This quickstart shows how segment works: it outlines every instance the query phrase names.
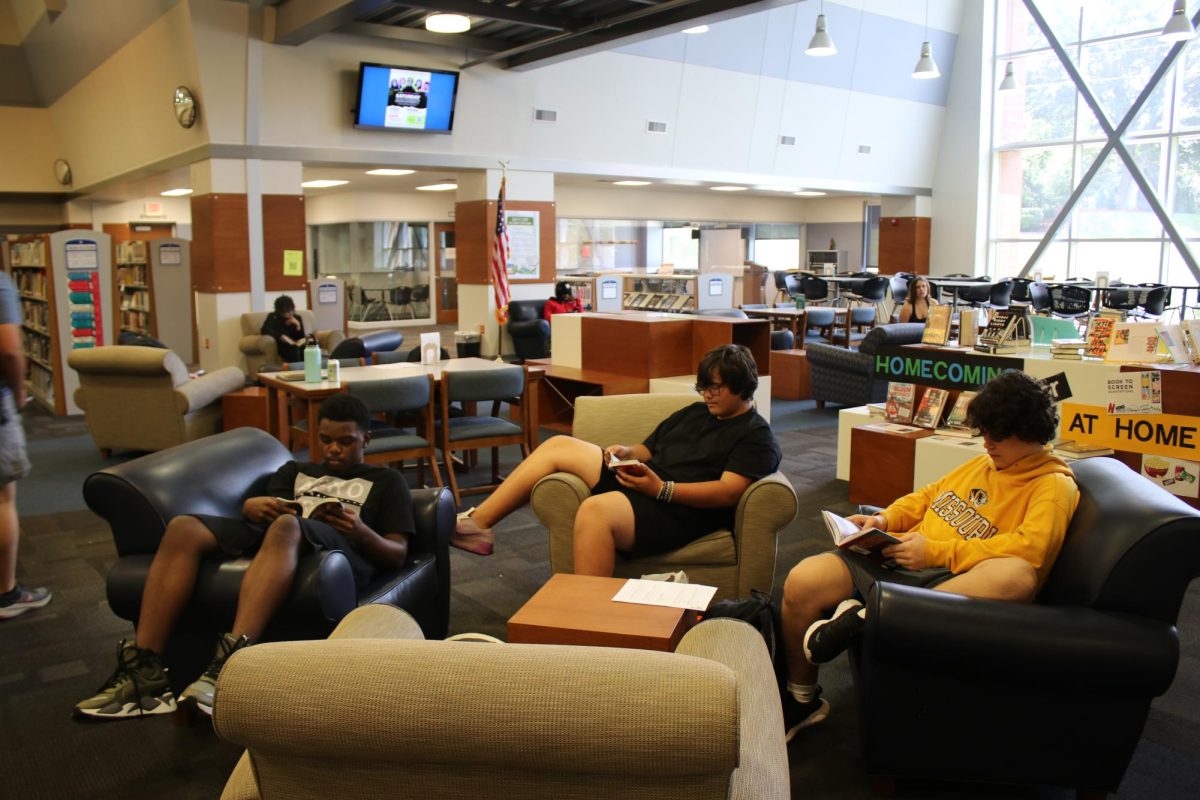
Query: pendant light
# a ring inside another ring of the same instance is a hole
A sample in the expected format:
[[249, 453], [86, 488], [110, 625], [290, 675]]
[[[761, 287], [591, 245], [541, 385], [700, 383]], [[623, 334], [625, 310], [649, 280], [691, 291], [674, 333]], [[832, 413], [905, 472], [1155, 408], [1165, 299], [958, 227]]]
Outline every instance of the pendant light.
[[836, 55], [837, 48], [827, 31], [826, 18], [823, 12], [823, 0], [821, 1], [821, 12], [817, 17], [815, 33], [805, 51], [806, 55], [817, 57], [824, 57]]
[[1016, 85], [1014, 73], [1014, 62], [1008, 61], [1005, 68], [1004, 76], [998, 88], [998, 91], [1010, 91], [1015, 89]]
[[1167, 41], [1174, 42], [1190, 40], [1196, 36], [1195, 30], [1186, 12], [1186, 0], [1175, 0], [1173, 12], [1161, 33], [1161, 38]]
[[425, 23], [426, 30], [436, 33], [462, 33], [470, 30], [471, 25], [469, 17], [460, 14], [448, 13], [434, 13], [426, 18]]
[[926, 6], [925, 40], [921, 45], [920, 56], [912, 73], [913, 79], [935, 79], [940, 77], [940, 71], [933, 59], [931, 44], [928, 38], [928, 0]]

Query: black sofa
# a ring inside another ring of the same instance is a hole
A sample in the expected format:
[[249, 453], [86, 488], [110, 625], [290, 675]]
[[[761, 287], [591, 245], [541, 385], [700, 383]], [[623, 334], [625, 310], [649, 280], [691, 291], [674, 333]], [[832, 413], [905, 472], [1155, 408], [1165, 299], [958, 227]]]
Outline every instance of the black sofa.
[[[136, 622], [148, 569], [170, 518], [180, 514], [197, 513], [239, 516], [245, 498], [262, 494], [268, 477], [292, 455], [271, 435], [253, 428], [237, 428], [95, 472], [84, 481], [83, 494], [89, 508], [109, 523], [119, 556], [107, 575], [107, 599], [115, 615]], [[264, 641], [325, 638], [348, 611], [367, 603], [387, 603], [406, 610], [417, 620], [427, 638], [444, 638], [448, 627], [450, 582], [448, 542], [455, 523], [454, 503], [448, 489], [418, 489], [412, 492], [416, 530], [405, 565], [398, 571], [382, 573], [357, 594], [349, 562], [339, 550], [302, 556], [291, 594], [264, 635]], [[232, 625], [239, 589], [250, 559], [213, 556], [202, 565], [192, 599], [181, 616], [164, 656], [178, 690], [195, 678], [211, 658], [216, 637]]]
[[550, 323], [543, 318], [546, 300], [512, 300], [509, 305], [509, 319], [507, 330], [512, 339], [515, 353], [519, 360], [548, 357], [551, 330]]
[[888, 381], [874, 378], [875, 357], [881, 348], [920, 343], [925, 327], [923, 323], [898, 323], [875, 327], [862, 338], [857, 351], [829, 344], [809, 343], [805, 346], [811, 377], [812, 396], [820, 409], [827, 401], [852, 406], [885, 401]]
[[1200, 573], [1200, 512], [1113, 458], [1092, 458], [1072, 464], [1082, 494], [1060, 554], [1034, 605], [1006, 603], [887, 583], [879, 583], [868, 599], [868, 615], [861, 650], [852, 653], [860, 705], [863, 756], [870, 775], [1055, 786], [1100, 794], [1117, 790], [1139, 740], [1153, 699], [1170, 688], [1180, 660], [1180, 640], [1175, 625], [1188, 584]]

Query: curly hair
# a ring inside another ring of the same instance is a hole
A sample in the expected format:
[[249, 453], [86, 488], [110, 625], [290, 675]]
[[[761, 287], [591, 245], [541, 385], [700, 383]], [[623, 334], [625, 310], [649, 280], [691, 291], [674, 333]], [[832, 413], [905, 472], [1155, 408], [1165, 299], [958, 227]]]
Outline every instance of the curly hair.
[[751, 351], [743, 345], [728, 344], [719, 346], [705, 354], [698, 365], [696, 386], [698, 392], [712, 384], [712, 372], [716, 368], [722, 382], [732, 393], [737, 394], [744, 400], [751, 398], [758, 386], [757, 366]]
[[967, 410], [967, 423], [998, 442], [1013, 436], [1022, 441], [1045, 444], [1056, 436], [1059, 417], [1050, 392], [1043, 384], [1021, 371], [1009, 370], [991, 379], [970, 403]]
[[366, 405], [361, 399], [345, 393], [339, 393], [329, 397], [321, 404], [318, 415], [318, 420], [327, 419], [336, 422], [353, 421], [361, 432], [368, 432], [370, 428], [370, 411]]

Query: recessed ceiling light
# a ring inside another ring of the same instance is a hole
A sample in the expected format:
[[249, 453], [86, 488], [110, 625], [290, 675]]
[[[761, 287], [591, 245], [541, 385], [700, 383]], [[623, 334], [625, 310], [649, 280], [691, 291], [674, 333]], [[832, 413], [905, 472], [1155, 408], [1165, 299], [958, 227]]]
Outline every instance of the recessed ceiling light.
[[302, 182], [301, 186], [305, 188], [328, 188], [346, 184], [350, 181], [343, 180], [319, 179], [321, 180], [313, 180]]
[[469, 17], [459, 14], [435, 13], [425, 19], [426, 30], [437, 33], [461, 33], [470, 30], [471, 25]]
[[745, 191], [748, 188], [744, 186], [738, 186], [724, 185], [722, 186], [716, 186], [710, 187], [712, 191], [731, 192]]
[[823, 191], [812, 190], [794, 191], [795, 196], [808, 197], [813, 197], [826, 196], [827, 193]]
[[400, 176], [413, 174], [416, 170], [408, 169], [379, 168], [366, 171], [366, 174], [370, 175], [393, 176]]
[[439, 183], [415, 187], [421, 191], [449, 191], [457, 189], [457, 183]]
[[161, 192], [161, 196], [174, 197], [190, 195], [193, 191], [191, 188], [179, 188], [177, 189], [172, 189]]
[[709, 26], [704, 24], [684, 29], [681, 33], [688, 34], [701, 34], [709, 32]]
[[616, 181], [613, 181], [613, 184], [619, 186], [641, 186], [650, 185], [651, 181], [637, 180], [620, 180]]

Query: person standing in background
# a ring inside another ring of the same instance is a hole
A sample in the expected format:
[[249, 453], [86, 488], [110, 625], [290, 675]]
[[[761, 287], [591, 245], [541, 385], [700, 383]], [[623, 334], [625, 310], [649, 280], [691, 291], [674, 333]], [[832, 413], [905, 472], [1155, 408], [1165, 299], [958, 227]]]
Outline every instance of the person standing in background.
[[16, 567], [19, 530], [19, 520], [16, 504], [16, 481], [28, 475], [30, 465], [26, 454], [25, 437], [19, 412], [26, 400], [25, 383], [25, 362], [21, 333], [21, 314], [16, 290], [7, 274], [0, 272], [0, 620], [16, 617], [30, 610], [45, 607], [53, 597], [46, 587], [28, 588], [16, 582]]

